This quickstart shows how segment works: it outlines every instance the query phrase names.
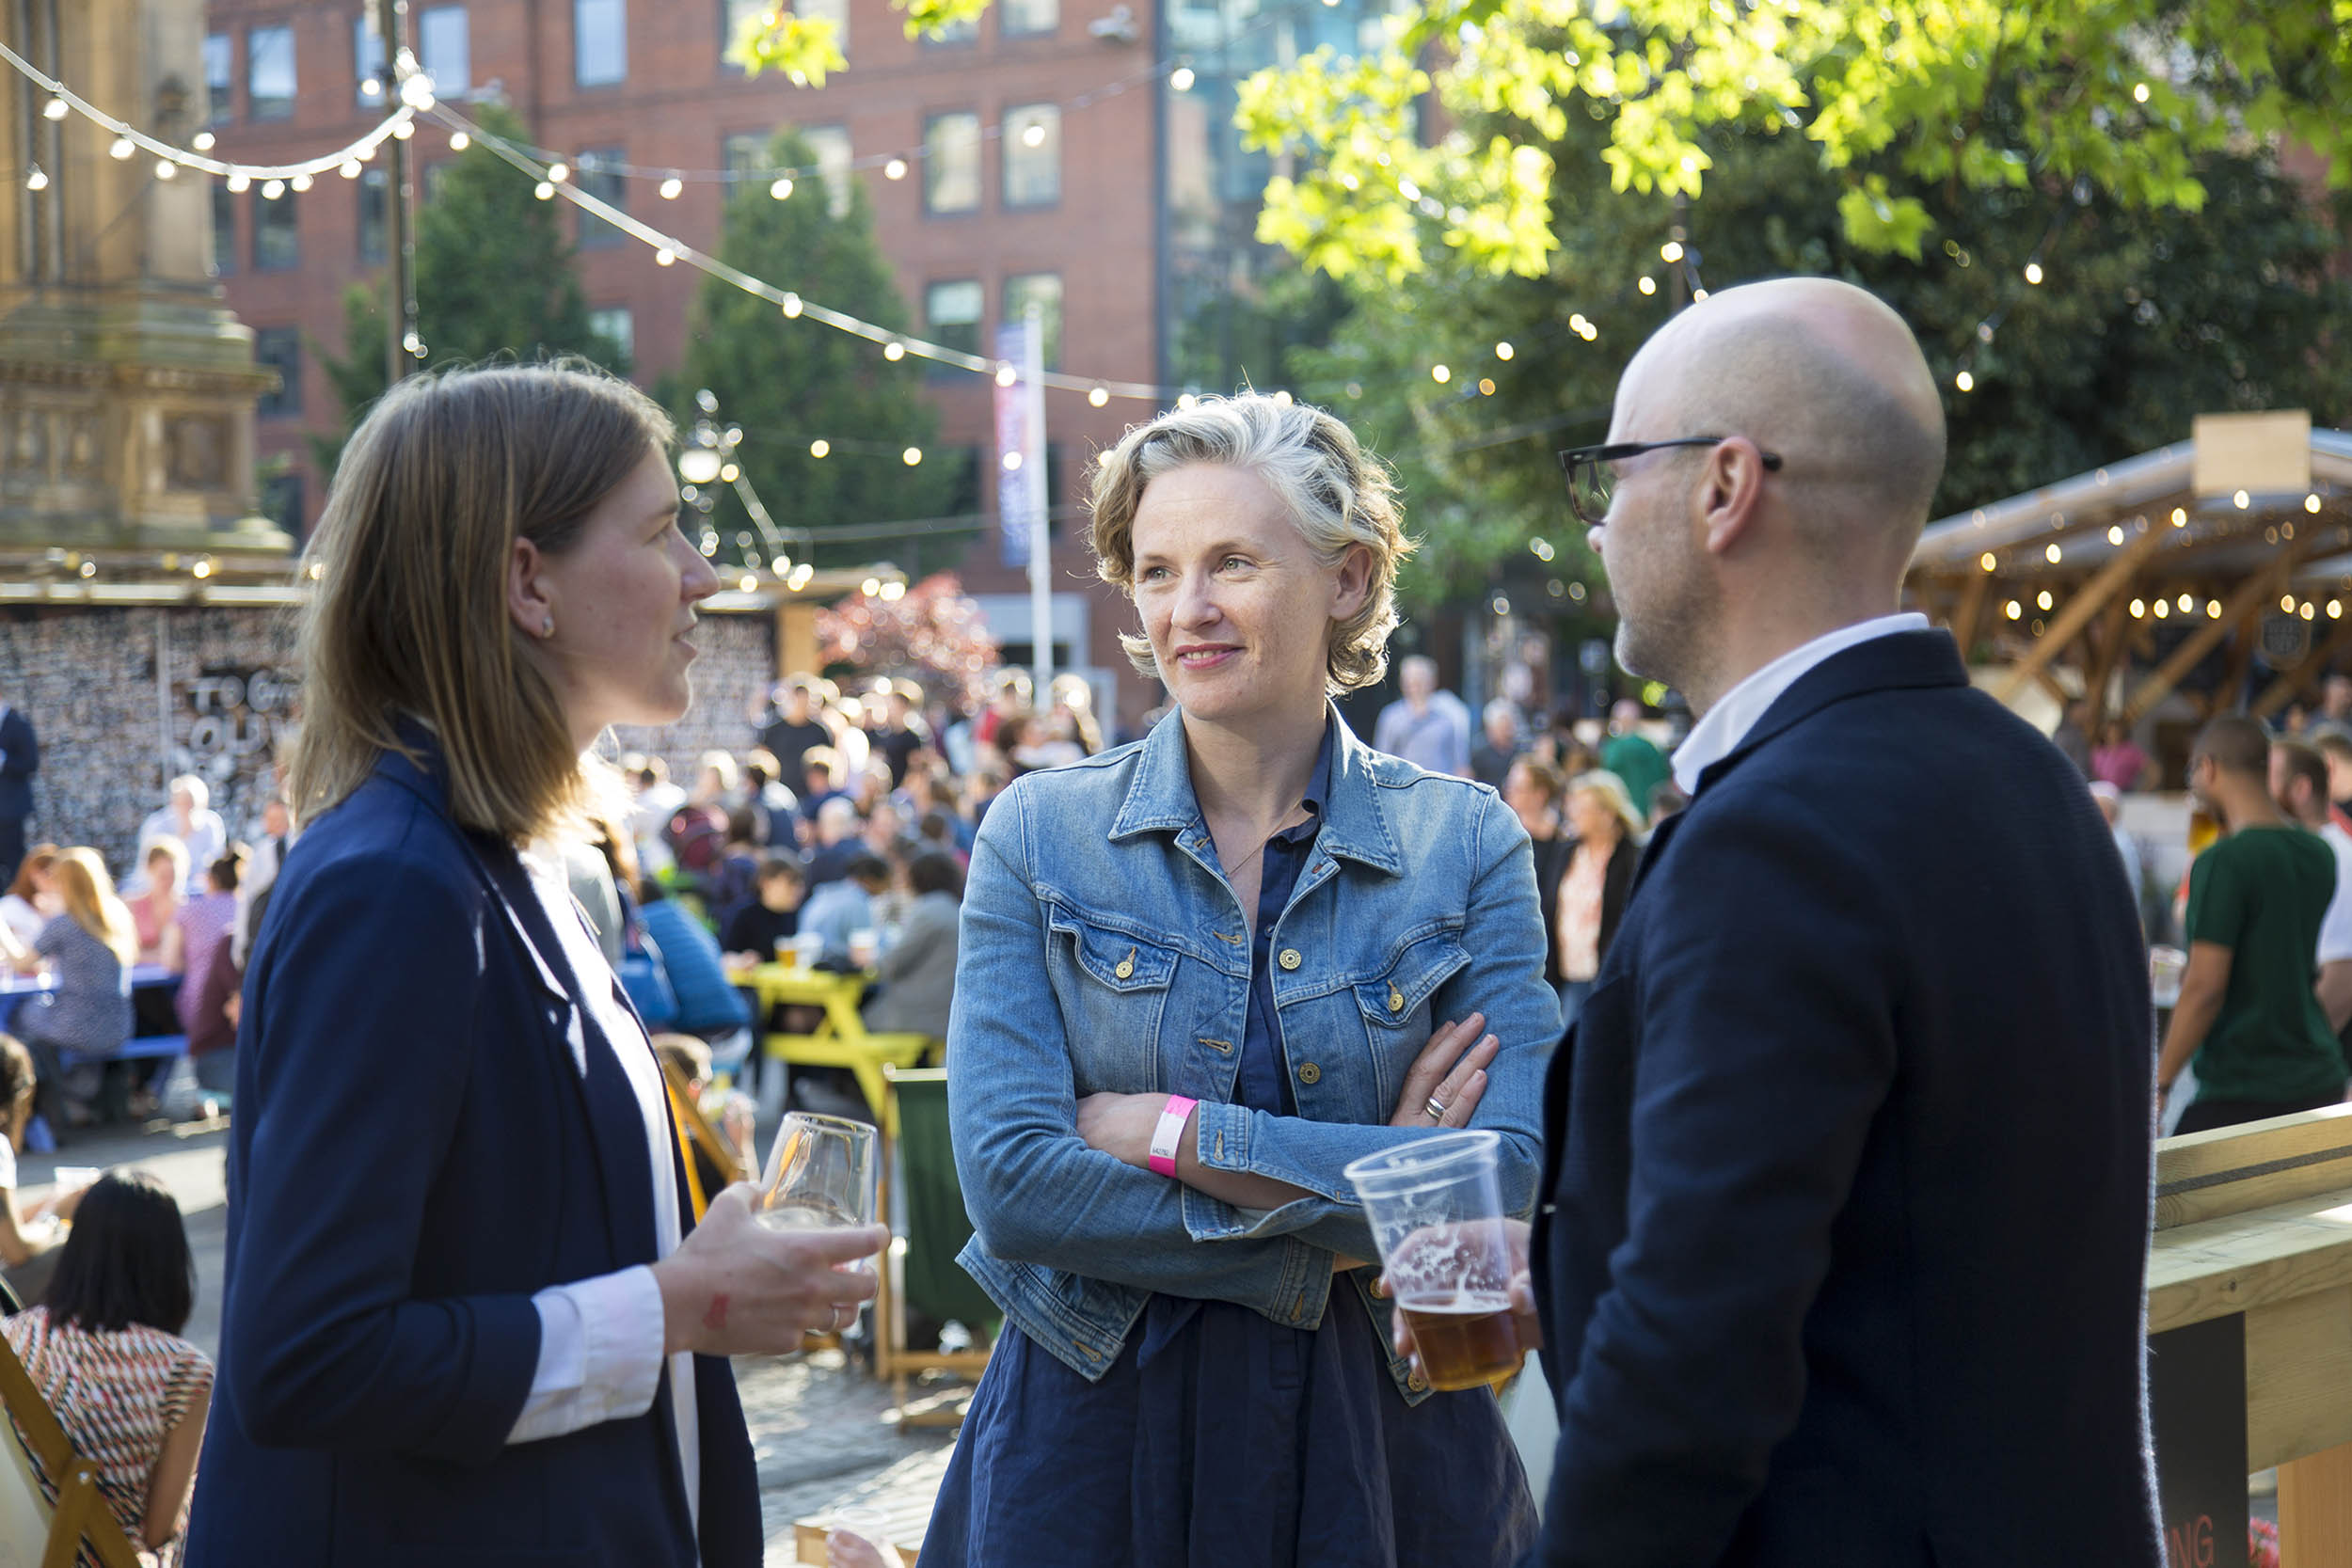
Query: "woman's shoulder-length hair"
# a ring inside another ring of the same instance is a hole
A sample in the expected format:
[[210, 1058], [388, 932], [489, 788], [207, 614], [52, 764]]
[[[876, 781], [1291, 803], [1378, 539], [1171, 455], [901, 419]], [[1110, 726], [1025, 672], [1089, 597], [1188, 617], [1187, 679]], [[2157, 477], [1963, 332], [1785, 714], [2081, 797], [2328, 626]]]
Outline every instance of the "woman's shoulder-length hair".
[[308, 820], [357, 791], [387, 751], [416, 756], [399, 729], [404, 719], [422, 721], [438, 743], [452, 816], [462, 825], [517, 843], [586, 821], [594, 790], [551, 682], [528, 656], [507, 609], [508, 564], [517, 538], [557, 556], [576, 545], [588, 515], [654, 451], [666, 451], [675, 434], [670, 418], [639, 388], [580, 361], [453, 369], [404, 379], [378, 401], [347, 442], [303, 565], [313, 590], [301, 617], [302, 711], [290, 773], [290, 805]]

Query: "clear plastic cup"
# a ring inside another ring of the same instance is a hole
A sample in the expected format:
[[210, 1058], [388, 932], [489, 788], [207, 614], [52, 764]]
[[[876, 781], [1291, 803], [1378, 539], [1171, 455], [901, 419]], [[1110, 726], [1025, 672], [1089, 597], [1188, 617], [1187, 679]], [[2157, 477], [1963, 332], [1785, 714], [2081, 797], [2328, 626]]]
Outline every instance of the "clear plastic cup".
[[2177, 1006], [2187, 960], [2186, 953], [2176, 947], [2159, 945], [2150, 948], [2149, 958], [2153, 1005], [2160, 1008], [2169, 1008]]
[[1424, 1376], [1435, 1389], [1457, 1390], [1480, 1386], [1515, 1371], [1522, 1356], [1508, 1290], [1512, 1267], [1497, 1179], [1499, 1135], [1488, 1130], [1447, 1132], [1354, 1162], [1343, 1171], [1362, 1201], [1383, 1261], [1385, 1278], [1415, 1338]]

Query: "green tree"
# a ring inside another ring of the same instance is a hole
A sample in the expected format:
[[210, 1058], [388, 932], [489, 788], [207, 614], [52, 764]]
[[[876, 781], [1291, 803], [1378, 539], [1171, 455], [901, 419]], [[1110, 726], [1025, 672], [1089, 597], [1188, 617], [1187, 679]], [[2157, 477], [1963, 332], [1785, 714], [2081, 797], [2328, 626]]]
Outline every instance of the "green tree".
[[[414, 248], [419, 335], [433, 364], [512, 357], [525, 362], [564, 355], [580, 355], [625, 375], [630, 368], [621, 348], [594, 329], [574, 264], [574, 248], [559, 229], [559, 203], [535, 199], [530, 180], [479, 143], [450, 163], [428, 199], [418, 203]], [[348, 430], [387, 386], [385, 293], [381, 281], [355, 286], [345, 295], [345, 346], [341, 357], [312, 344], [346, 411], [346, 431], [311, 440], [322, 472], [331, 472]], [[485, 130], [510, 142], [529, 143], [528, 130], [510, 109], [485, 104], [477, 116]]]
[[[789, 320], [777, 307], [718, 277], [707, 277], [693, 300], [683, 363], [670, 391], [684, 426], [700, 419], [692, 396], [710, 390], [722, 419], [743, 433], [735, 453], [744, 476], [780, 527], [812, 531], [819, 564], [872, 558], [871, 541], [825, 545], [828, 527], [936, 516], [967, 476], [958, 472], [954, 454], [934, 451], [937, 414], [923, 393], [920, 360], [885, 360], [867, 341], [804, 317]], [[753, 277], [790, 280], [812, 298], [898, 333], [908, 330], [907, 308], [873, 236], [869, 201], [862, 182], [850, 181], [845, 211], [833, 216], [822, 179], [811, 174], [789, 199], [774, 200], [764, 184], [745, 188], [727, 204], [718, 259]], [[755, 559], [766, 551], [733, 488], [721, 484], [710, 519], [724, 559]], [[817, 157], [799, 135], [784, 132], [769, 149], [770, 166], [814, 168]], [[900, 454], [911, 447], [924, 455], [911, 467]]]
[[[2193, 167], [2208, 199], [2201, 218], [2129, 205], [2090, 184], [1978, 190], [1963, 183], [1917, 187], [1941, 242], [1915, 260], [1858, 243], [1841, 218], [1842, 182], [1798, 135], [1738, 130], [1710, 133], [1704, 142], [1714, 176], [1696, 202], [1616, 190], [1597, 156], [1607, 127], [1586, 116], [1551, 147], [1554, 178], [1546, 198], [1558, 228], [1543, 278], [1493, 274], [1465, 256], [1443, 252], [1399, 284], [1360, 272], [1350, 280], [1358, 307], [1323, 351], [1294, 354], [1298, 391], [1343, 413], [1401, 467], [1411, 526], [1431, 543], [1412, 584], [1422, 606], [1516, 579], [1561, 608], [1598, 572], [1566, 510], [1553, 450], [1603, 439], [1616, 379], [1629, 356], [1672, 310], [1677, 290], [1790, 273], [1840, 276], [1885, 296], [1914, 325], [1943, 387], [1952, 445], [1938, 512], [1954, 512], [2183, 437], [2196, 411], [2304, 405], [2323, 423], [2352, 419], [2352, 371], [2324, 345], [2352, 339], [2352, 286], [2329, 270], [2344, 214], [2316, 203], [2266, 155], [2207, 153]], [[1678, 218], [1688, 234], [1679, 268], [1661, 259]]]
[[[1836, 191], [1840, 227], [1850, 245], [1919, 258], [1938, 234], [1937, 189], [1947, 213], [1963, 191], [1992, 193], [2081, 180], [2125, 208], [2200, 211], [2210, 197], [2200, 161], [2233, 147], [2296, 139], [2331, 159], [2337, 182], [2352, 182], [2352, 0], [2254, 6], [2233, 0], [1413, 0], [1397, 18], [1392, 46], [1343, 61], [1327, 51], [1259, 73], [1243, 96], [1240, 119], [1253, 145], [1313, 160], [1303, 173], [1270, 183], [1259, 234], [1334, 274], [1368, 268], [1399, 277], [1451, 251], [1486, 269], [1543, 276], [1560, 230], [1550, 204], [1556, 144], [1589, 112], [1607, 131], [1597, 155], [1619, 193], [1696, 196], [1719, 183], [1718, 135], [1779, 127], [1796, 131]], [[1428, 141], [1418, 135], [1433, 98], [1456, 127]]]

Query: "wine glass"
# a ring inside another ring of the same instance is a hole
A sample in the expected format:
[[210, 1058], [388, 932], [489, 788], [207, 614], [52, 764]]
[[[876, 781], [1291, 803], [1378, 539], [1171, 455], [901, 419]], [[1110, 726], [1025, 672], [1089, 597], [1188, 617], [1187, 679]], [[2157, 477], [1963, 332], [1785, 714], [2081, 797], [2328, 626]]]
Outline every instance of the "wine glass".
[[874, 1126], [845, 1118], [795, 1111], [784, 1115], [773, 1142], [755, 1212], [755, 1220], [770, 1229], [855, 1228], [873, 1225], [877, 1212], [878, 1136]]

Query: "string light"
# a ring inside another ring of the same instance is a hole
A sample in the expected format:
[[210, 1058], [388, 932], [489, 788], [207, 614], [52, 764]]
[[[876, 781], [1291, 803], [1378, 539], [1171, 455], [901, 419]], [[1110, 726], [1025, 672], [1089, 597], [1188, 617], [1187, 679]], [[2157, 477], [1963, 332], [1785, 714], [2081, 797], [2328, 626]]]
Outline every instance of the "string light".
[[265, 182], [261, 193], [264, 200], [273, 201], [280, 199], [285, 196], [287, 189], [285, 182], [274, 179]]
[[208, 130], [198, 132], [191, 139], [191, 148], [199, 152], [209, 152], [215, 145], [215, 134]]
[[2208, 618], [2217, 620], [2221, 618], [2223, 611], [2221, 602], [2217, 599], [2207, 599], [2205, 606]]
[[2129, 611], [2134, 619], [2144, 619], [2146, 615], [2146, 605], [2144, 599], [2135, 598], [2129, 604]]
[[892, 156], [883, 166], [883, 174], [886, 179], [894, 182], [903, 180], [910, 169], [904, 157]]
[[542, 180], [535, 184], [533, 194], [536, 198], [543, 201], [552, 199], [556, 188], [551, 182]]
[[128, 135], [118, 135], [109, 147], [109, 155], [119, 161], [125, 161], [132, 157], [137, 150], [135, 143]]
[[2123, 543], [2123, 531], [2120, 525], [2114, 525], [2109, 528], [2106, 534], [2108, 545], [2119, 546]]
[[2242, 488], [2234, 492], [2233, 496], [2233, 502], [2234, 507], [2239, 510], [2245, 510], [2249, 509], [2250, 502], [2249, 493]]
[[2282, 612], [2291, 612], [2295, 610], [2296, 602], [2292, 594], [2281, 596], [2280, 607]]
[[1168, 80], [1170, 87], [1177, 92], [1187, 92], [1193, 87], [1196, 79], [1194, 71], [1188, 67], [1179, 67], [1169, 74]]
[[2178, 596], [2177, 607], [2185, 615], [2193, 610], [2195, 602], [2193, 595], [2184, 592]]
[[2150, 101], [2151, 91], [2148, 84], [2144, 82], [2135, 84], [2133, 90], [2133, 98], [2137, 103], [2145, 104]]
[[2169, 618], [2170, 608], [2169, 603], [2162, 599], [2156, 599], [2152, 606], [2153, 615], [2158, 619], [2165, 619]]
[[2315, 493], [2307, 495], [2303, 504], [2305, 511], [2310, 514], [2316, 515], [2322, 510], [2322, 503], [2319, 496]]
[[1016, 384], [1018, 377], [1018, 372], [1009, 362], [999, 365], [994, 375], [995, 384], [1002, 388], [1009, 388]]
[[290, 189], [297, 194], [306, 193], [312, 188], [313, 179], [310, 172], [304, 172], [293, 176], [288, 182]]
[[175, 179], [180, 166], [167, 159], [158, 161], [154, 170], [154, 178], [163, 181]]
[[1087, 395], [1089, 404], [1092, 406], [1099, 408], [1106, 404], [1109, 395], [1106, 388], [1099, 385], [1089, 389]]
[[1677, 241], [1670, 241], [1661, 245], [1660, 253], [1661, 260], [1671, 264], [1681, 261], [1686, 253], [1683, 245]]
[[1988, 551], [1979, 557], [1979, 564], [1984, 573], [1991, 574], [1996, 569], [1997, 562], [1995, 555]]
[[1032, 123], [1023, 131], [1022, 139], [1025, 146], [1032, 149], [1041, 147], [1045, 138], [1045, 126], [1041, 123]]
[[1973, 374], [1967, 370], [1962, 369], [1955, 377], [1955, 388], [1963, 394], [1972, 391], [1975, 384]]
[[1430, 373], [1434, 381], [1441, 385], [1449, 383], [1452, 375], [1451, 369], [1446, 365], [1441, 363], [1433, 366]]
[[2007, 618], [2012, 621], [2022, 619], [2023, 608], [2020, 602], [2014, 598], [2007, 601], [2004, 607], [2004, 612]]
[[2176, 507], [2171, 513], [2169, 518], [2171, 526], [2177, 529], [2185, 527], [2187, 519], [2187, 515], [2185, 509]]
[[32, 166], [25, 182], [26, 190], [37, 192], [46, 189], [50, 182], [45, 172], [38, 166]]
[[2050, 611], [2054, 606], [2054, 597], [2049, 590], [2044, 589], [2038, 594], [2036, 602], [2039, 609], [2044, 611]]
[[44, 118], [51, 121], [62, 121], [71, 110], [64, 97], [52, 95], [44, 104], [42, 111]]
[[654, 260], [658, 265], [666, 267], [674, 264], [677, 258], [676, 252], [673, 247], [665, 245], [658, 248]]
[[2023, 275], [2027, 284], [2040, 285], [2043, 280], [2044, 275], [2043, 270], [2039, 261], [2028, 261], [2025, 266]]
[[570, 166], [561, 159], [548, 165], [546, 170], [546, 180], [560, 184], [566, 181], [570, 172]]
[[2054, 542], [2045, 546], [2045, 558], [2051, 564], [2058, 564], [2062, 559], [2062, 550], [2059, 545]]
[[460, 152], [467, 150], [471, 146], [471, 137], [465, 132], [459, 131], [452, 134], [449, 143], [451, 150]]
[[662, 181], [659, 188], [659, 194], [661, 198], [667, 200], [674, 200], [679, 198], [683, 190], [683, 182], [677, 177], [674, 175]]
[[904, 344], [894, 341], [884, 345], [883, 356], [886, 360], [894, 363], [903, 359], [905, 353]]
[[770, 186], [769, 193], [771, 198], [781, 201], [788, 198], [796, 186], [791, 177], [778, 177]]
[[902, 453], [902, 462], [909, 467], [919, 466], [924, 455], [920, 448], [909, 445]]
[[798, 318], [803, 311], [803, 302], [797, 294], [787, 293], [781, 304], [782, 313], [788, 319]]
[[813, 458], [821, 460], [828, 456], [831, 450], [830, 444], [826, 439], [819, 438], [810, 442], [810, 453]]
[[1497, 358], [1507, 362], [1513, 358], [1515, 352], [1513, 344], [1506, 341], [1496, 343], [1494, 352]]
[[1654, 295], [1657, 290], [1657, 284], [1653, 277], [1644, 275], [1637, 280], [1637, 290], [1645, 296]]

